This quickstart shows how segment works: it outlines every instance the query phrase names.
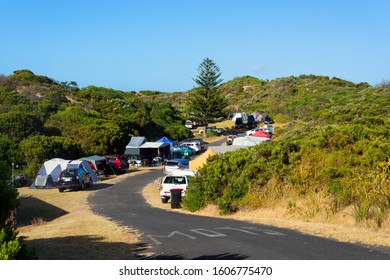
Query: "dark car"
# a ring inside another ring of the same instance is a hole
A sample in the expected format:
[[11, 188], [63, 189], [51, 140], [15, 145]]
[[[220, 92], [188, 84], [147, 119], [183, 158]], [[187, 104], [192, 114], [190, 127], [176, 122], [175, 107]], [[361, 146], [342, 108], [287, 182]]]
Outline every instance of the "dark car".
[[243, 120], [242, 118], [236, 118], [235, 123], [235, 128], [243, 128], [244, 125]]
[[267, 114], [264, 118], [264, 123], [267, 124], [273, 124], [274, 122], [270, 116], [268, 115]]
[[255, 120], [253, 115], [248, 115], [247, 126], [248, 129], [253, 129], [255, 126]]
[[61, 172], [59, 176], [58, 183], [58, 188], [59, 192], [62, 192], [67, 189], [80, 190], [85, 190], [86, 186], [90, 187], [94, 184], [93, 183], [92, 179], [89, 173], [82, 168], [79, 168], [75, 169], [66, 169]]

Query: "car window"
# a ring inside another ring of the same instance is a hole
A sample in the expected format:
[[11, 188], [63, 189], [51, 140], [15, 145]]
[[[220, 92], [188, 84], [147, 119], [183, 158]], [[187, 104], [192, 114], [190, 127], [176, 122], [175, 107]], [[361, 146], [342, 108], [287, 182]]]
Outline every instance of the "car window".
[[174, 183], [179, 184], [181, 184], [185, 182], [185, 181], [184, 177], [174, 177]]
[[63, 174], [61, 175], [63, 176], [67, 176], [67, 177], [71, 176], [75, 176], [75, 170], [64, 170]]
[[184, 184], [185, 182], [185, 177], [183, 176], [167, 176], [164, 180], [164, 184]]

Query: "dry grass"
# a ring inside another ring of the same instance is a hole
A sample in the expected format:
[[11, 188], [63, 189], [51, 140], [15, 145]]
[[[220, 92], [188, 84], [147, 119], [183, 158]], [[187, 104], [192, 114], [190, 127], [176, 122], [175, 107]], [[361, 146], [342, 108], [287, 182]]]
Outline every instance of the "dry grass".
[[94, 185], [94, 187], [85, 191], [70, 191], [60, 194], [57, 189], [37, 190], [26, 188], [19, 189], [21, 205], [18, 210], [18, 219], [20, 215], [23, 223], [18, 229], [20, 236], [24, 236], [26, 245], [31, 248], [35, 248], [39, 259], [79, 260], [84, 259], [136, 259], [137, 255], [141, 255], [145, 244], [139, 244], [139, 234], [131, 229], [119, 226], [113, 222], [94, 214], [90, 209], [87, 203], [87, 197], [99, 190], [135, 174], [129, 173]]

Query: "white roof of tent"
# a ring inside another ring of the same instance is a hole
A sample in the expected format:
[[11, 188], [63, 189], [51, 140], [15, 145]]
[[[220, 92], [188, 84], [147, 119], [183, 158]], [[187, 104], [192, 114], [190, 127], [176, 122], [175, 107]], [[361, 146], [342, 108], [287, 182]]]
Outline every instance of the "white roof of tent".
[[237, 146], [253, 146], [258, 144], [262, 142], [260, 138], [261, 137], [254, 137], [246, 136], [244, 137], [240, 137], [234, 138], [232, 145]]
[[171, 145], [167, 142], [146, 142], [139, 147], [141, 148], [160, 148], [164, 147], [169, 146]]
[[54, 182], [58, 182], [58, 177], [62, 170], [65, 169], [69, 161], [70, 160], [66, 160], [59, 158], [54, 158], [45, 162], [44, 163], [39, 170], [37, 176], [44, 176], [51, 175], [52, 178]]

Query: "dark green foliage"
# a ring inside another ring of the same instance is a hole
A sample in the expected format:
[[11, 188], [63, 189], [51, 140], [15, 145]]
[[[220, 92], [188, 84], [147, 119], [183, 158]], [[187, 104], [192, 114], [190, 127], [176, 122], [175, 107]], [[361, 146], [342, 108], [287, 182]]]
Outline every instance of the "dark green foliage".
[[76, 159], [82, 156], [82, 151], [79, 143], [73, 141], [63, 137], [57, 136], [46, 136], [38, 135], [25, 139], [21, 141], [20, 146], [25, 157], [28, 162], [28, 165], [25, 171], [28, 176], [35, 177], [36, 173], [43, 162], [52, 158]]
[[22, 165], [24, 162], [24, 157], [22, 153], [21, 152], [19, 144], [14, 141], [10, 140], [7, 136], [3, 135], [0, 135], [0, 161], [4, 162], [8, 165], [6, 166], [11, 166], [12, 162], [18, 165]]
[[197, 210], [210, 203], [218, 205], [223, 214], [247, 207], [253, 208], [271, 206], [283, 198], [304, 196], [324, 191], [333, 197], [333, 211], [337, 212], [350, 205], [354, 205], [357, 220], [361, 220], [362, 214], [367, 219], [374, 219], [379, 227], [390, 209], [390, 178], [389, 174], [390, 158], [390, 127], [387, 119], [382, 126], [380, 121], [375, 120], [376, 127], [372, 127], [359, 124], [347, 124], [335, 126], [313, 127], [294, 137], [287, 137], [282, 140], [256, 146], [212, 157], [207, 164], [199, 172], [185, 198], [184, 206], [193, 211]]
[[189, 111], [192, 112], [194, 120], [200, 121], [206, 125], [215, 119], [224, 116], [224, 108], [228, 105], [228, 101], [224, 97], [219, 90], [219, 86], [222, 81], [219, 67], [210, 58], [205, 58], [198, 68], [198, 75], [194, 80], [198, 87], [196, 87], [188, 97], [189, 107]]
[[21, 238], [17, 237], [15, 215], [17, 207], [19, 203], [17, 198], [18, 196], [18, 191], [9, 184], [10, 170], [4, 162], [0, 160], [0, 260], [30, 259], [35, 257], [34, 252], [28, 252], [22, 242]]
[[[132, 135], [141, 135], [152, 141], [160, 138], [164, 135], [175, 140], [180, 140], [191, 136], [191, 132], [182, 125], [184, 121], [181, 117], [180, 112], [167, 101], [156, 102], [142, 98], [148, 95], [156, 98], [164, 93], [145, 91], [139, 94], [101, 87], [89, 86], [78, 90], [76, 82], [63, 82], [59, 83], [47, 77], [36, 75], [28, 70], [18, 70], [8, 77], [0, 76], [0, 132], [15, 145], [6, 144], [0, 140], [0, 147], [3, 151], [2, 156], [10, 165], [10, 161], [20, 164], [27, 163], [25, 172], [32, 176], [37, 169], [44, 161], [53, 157], [62, 157], [68, 159], [72, 159], [85, 155], [97, 154], [101, 155], [112, 154], [122, 154]], [[25, 154], [20, 154], [22, 144]], [[10, 150], [15, 151], [12, 156]]]

